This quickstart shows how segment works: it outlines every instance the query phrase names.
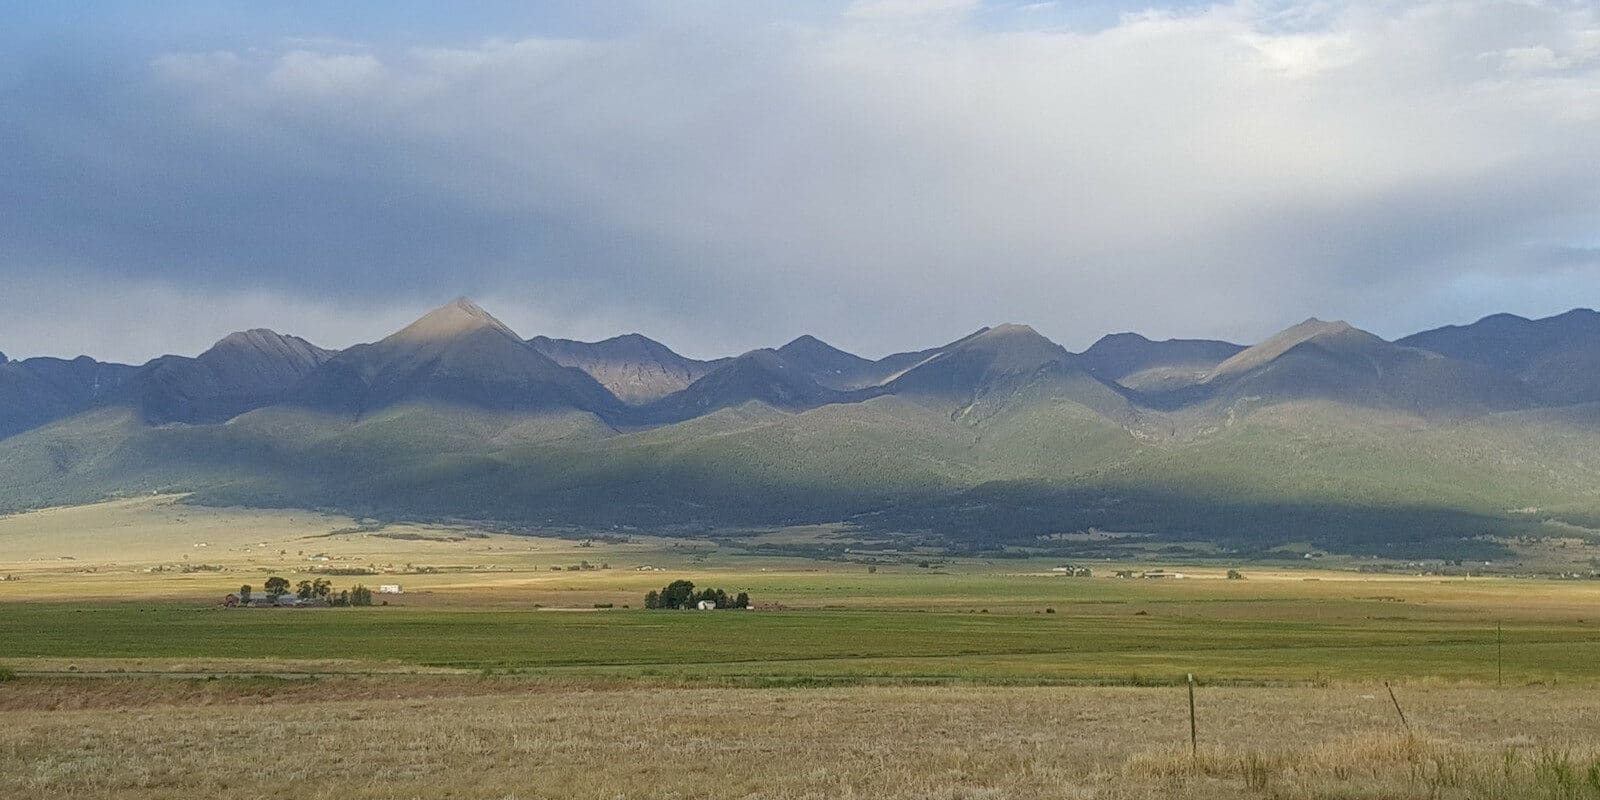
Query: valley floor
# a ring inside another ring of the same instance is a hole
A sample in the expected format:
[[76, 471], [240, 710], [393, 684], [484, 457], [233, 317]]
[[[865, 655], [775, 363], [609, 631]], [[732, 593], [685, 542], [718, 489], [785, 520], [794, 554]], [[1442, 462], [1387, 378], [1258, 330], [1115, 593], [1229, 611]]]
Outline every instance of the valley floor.
[[[137, 799], [180, 798], [583, 798], [1079, 798], [1600, 798], [1600, 586], [1597, 582], [1378, 574], [1243, 563], [1244, 580], [1226, 579], [1224, 564], [1093, 564], [1094, 578], [1063, 578], [1054, 561], [953, 558], [921, 553], [878, 554], [875, 564], [771, 555], [713, 537], [511, 535], [461, 526], [379, 525], [318, 514], [193, 508], [166, 497], [0, 517], [0, 645], [0, 797]], [[385, 608], [221, 609], [221, 595], [270, 576], [406, 586]], [[680, 577], [754, 596], [760, 611], [678, 612], [641, 610], [642, 593]], [[1185, 673], [1196, 673], [1199, 753], [1190, 755]], [[1115, 569], [1181, 568], [1185, 579], [1115, 579]], [[791, 530], [760, 534], [770, 544], [815, 542], [833, 531]], [[1408, 722], [1402, 723], [1385, 684], [1392, 684]]]
[[511, 798], [1052, 798], [1575, 798], [1600, 796], [1600, 698], [1587, 691], [1541, 688], [1406, 687], [1400, 691], [1413, 731], [1403, 729], [1382, 687], [1349, 685], [1315, 688], [1206, 688], [1198, 695], [1200, 754], [1189, 755], [1186, 699], [1178, 688], [855, 687], [835, 689], [666, 688], [625, 684], [549, 684], [513, 678], [437, 678], [297, 680], [18, 679], [0, 689], [0, 796], [37, 798], [277, 798], [290, 786], [295, 797], [399, 800], [418, 797]]

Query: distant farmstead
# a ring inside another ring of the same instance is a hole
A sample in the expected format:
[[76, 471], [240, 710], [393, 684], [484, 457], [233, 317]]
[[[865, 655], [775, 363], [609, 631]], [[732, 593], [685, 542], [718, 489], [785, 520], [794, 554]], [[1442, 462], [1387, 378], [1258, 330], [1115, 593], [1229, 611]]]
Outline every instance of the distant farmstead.
[[229, 593], [223, 599], [223, 605], [227, 607], [285, 607], [318, 606], [327, 605], [326, 601], [318, 599], [303, 599], [294, 594], [268, 595], [261, 595], [253, 594], [248, 597], [242, 597], [237, 593]]
[[402, 594], [403, 590], [402, 586], [398, 584], [380, 584], [377, 591], [381, 594]]

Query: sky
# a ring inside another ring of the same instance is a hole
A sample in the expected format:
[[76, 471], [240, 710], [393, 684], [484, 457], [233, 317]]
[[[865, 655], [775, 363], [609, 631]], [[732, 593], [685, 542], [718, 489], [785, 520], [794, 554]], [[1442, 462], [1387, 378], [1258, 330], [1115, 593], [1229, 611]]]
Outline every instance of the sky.
[[1344, 319], [1389, 338], [1503, 311], [1538, 317], [1600, 304], [1600, 3], [1565, 0], [1266, 0], [1213, 4], [951, 0], [504, 2], [25, 2], [0, 0], [0, 350], [13, 357], [80, 354], [136, 363], [163, 353], [195, 354], [230, 331], [265, 326], [335, 348], [376, 339], [455, 296], [468, 295], [523, 334], [596, 339], [636, 330], [701, 358], [776, 345], [807, 332], [869, 357], [942, 343], [984, 325], [1020, 321], [1076, 351], [1109, 331], [1253, 342], [1310, 316]]

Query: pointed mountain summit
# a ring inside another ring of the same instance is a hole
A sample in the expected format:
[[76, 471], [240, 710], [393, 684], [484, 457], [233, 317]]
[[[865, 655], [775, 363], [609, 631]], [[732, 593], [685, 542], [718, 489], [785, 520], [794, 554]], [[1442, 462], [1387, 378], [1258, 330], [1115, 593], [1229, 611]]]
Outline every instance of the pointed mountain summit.
[[804, 370], [819, 384], [832, 389], [845, 390], [858, 388], [874, 383], [882, 378], [874, 362], [844, 351], [808, 334], [799, 337], [777, 349], [776, 353], [789, 364]]
[[145, 421], [152, 424], [178, 422], [193, 424], [224, 422], [244, 412], [282, 401], [296, 384], [334, 354], [297, 337], [284, 335], [265, 329], [254, 329], [231, 334], [197, 357], [162, 356], [142, 366], [130, 377], [122, 397], [139, 411]]
[[1243, 346], [1215, 340], [1174, 339], [1154, 341], [1136, 333], [1119, 333], [1105, 336], [1080, 355], [1088, 370], [1098, 377], [1138, 390], [1162, 390], [1195, 383], [1224, 361], [1243, 351]]
[[634, 404], [647, 403], [681, 390], [730, 359], [701, 361], [684, 357], [659, 342], [634, 332], [593, 343], [539, 336], [528, 340], [530, 346], [563, 366], [579, 369], [590, 375], [623, 401]]
[[756, 401], [783, 410], [800, 410], [845, 400], [847, 395], [819, 384], [808, 371], [790, 362], [773, 349], [761, 349], [744, 354], [722, 365], [684, 389], [648, 407], [647, 412], [652, 418], [663, 421], [682, 420]]
[[468, 299], [460, 298], [432, 311], [397, 332], [377, 342], [348, 348], [319, 366], [294, 391], [295, 400], [305, 405], [358, 414], [410, 401], [427, 401], [498, 410], [582, 410], [606, 416], [619, 412], [623, 405], [604, 387], [583, 371], [561, 366], [524, 341], [506, 325]]
[[1239, 352], [1218, 364], [1206, 377], [1209, 382], [1248, 372], [1271, 362], [1297, 347], [1311, 343], [1335, 353], [1350, 353], [1381, 346], [1385, 344], [1379, 337], [1356, 328], [1343, 321], [1324, 321], [1313, 317], [1278, 333], [1260, 343]]
[[1529, 390], [1515, 378], [1493, 369], [1393, 343], [1341, 321], [1327, 322], [1313, 318], [1283, 331], [1219, 364], [1205, 378], [1206, 387], [1215, 393], [1213, 405], [1221, 409], [1299, 401], [1324, 401], [1369, 408], [1382, 408], [1425, 417], [1460, 418], [1495, 411], [1529, 407], [1534, 402]]
[[1551, 403], [1583, 403], [1600, 401], [1600, 312], [1579, 308], [1556, 316], [1533, 320], [1509, 314], [1492, 315], [1469, 325], [1443, 327], [1402, 338], [1398, 343], [1493, 368], [1518, 376]]
[[991, 383], [1031, 375], [1052, 365], [1063, 368], [1081, 369], [1075, 356], [1026, 325], [1005, 324], [988, 328], [945, 347], [931, 357], [907, 370], [889, 383], [888, 388], [895, 393], [939, 395], [954, 397], [969, 396]]
[[1004, 406], [1041, 400], [1075, 402], [1117, 421], [1131, 417], [1130, 403], [1114, 389], [1088, 373], [1079, 358], [1024, 324], [1005, 324], [984, 330], [951, 344], [883, 385], [883, 391], [897, 395], [954, 404], [965, 413], [992, 413]]
[[490, 331], [512, 339], [519, 339], [511, 329], [491, 314], [466, 297], [460, 297], [427, 313], [409, 325], [384, 340], [395, 344], [410, 342], [420, 344], [437, 341], [447, 341], [483, 331]]

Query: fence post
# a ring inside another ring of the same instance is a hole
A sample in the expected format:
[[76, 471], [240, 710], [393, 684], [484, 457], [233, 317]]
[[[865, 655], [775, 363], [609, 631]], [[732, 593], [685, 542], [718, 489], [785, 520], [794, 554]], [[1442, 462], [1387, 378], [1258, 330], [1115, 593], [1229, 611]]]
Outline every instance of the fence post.
[[1403, 725], [1409, 734], [1412, 730], [1403, 712], [1390, 683], [1386, 681], [1384, 684], [1388, 692], [1392, 702]]
[[1197, 758], [1197, 729], [1195, 709], [1195, 679], [1192, 673], [1187, 673], [1187, 679], [1189, 714], [1191, 741], [1191, 758]]

